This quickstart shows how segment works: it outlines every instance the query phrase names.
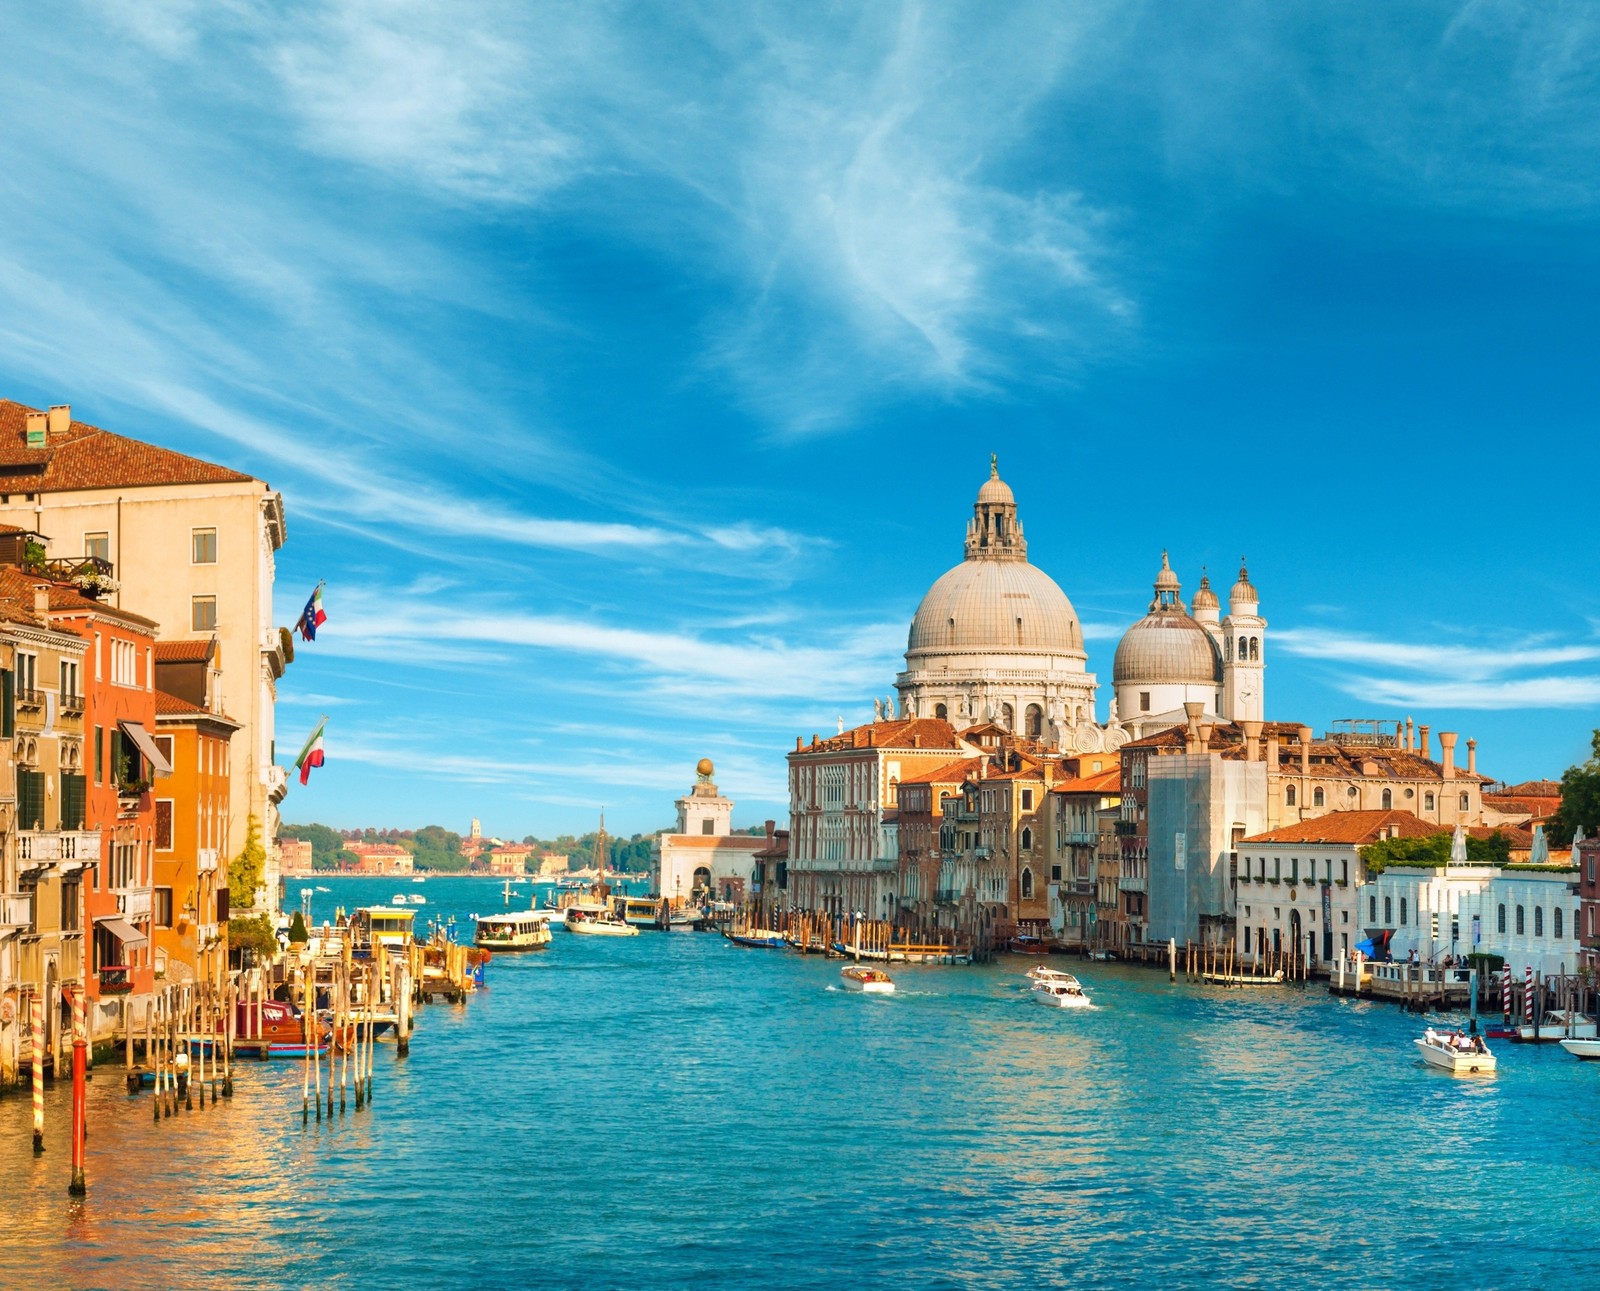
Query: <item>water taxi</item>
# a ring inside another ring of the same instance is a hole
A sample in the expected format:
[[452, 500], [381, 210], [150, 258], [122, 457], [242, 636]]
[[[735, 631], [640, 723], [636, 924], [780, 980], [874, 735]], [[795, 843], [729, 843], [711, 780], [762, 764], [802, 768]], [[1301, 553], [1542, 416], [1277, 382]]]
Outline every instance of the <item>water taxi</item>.
[[1421, 1051], [1423, 1060], [1431, 1066], [1457, 1074], [1481, 1073], [1487, 1074], [1496, 1072], [1497, 1061], [1481, 1036], [1468, 1036], [1459, 1032], [1440, 1032], [1430, 1027], [1414, 1043]]
[[611, 936], [637, 936], [639, 929], [612, 914], [608, 905], [597, 902], [579, 902], [566, 908], [564, 922], [567, 931], [580, 934]]
[[476, 920], [474, 943], [477, 947], [494, 951], [519, 951], [545, 949], [552, 941], [548, 912], [525, 911], [482, 916]]
[[841, 976], [845, 989], [869, 994], [892, 994], [895, 990], [895, 984], [888, 974], [880, 969], [856, 966], [847, 966], [841, 970]]
[[1577, 1038], [1564, 1038], [1559, 1041], [1560, 1046], [1570, 1054], [1580, 1059], [1589, 1060], [1600, 1059], [1600, 1038], [1581, 1039]]
[[413, 927], [416, 916], [412, 909], [400, 910], [377, 906], [356, 909], [350, 921], [352, 951], [358, 957], [370, 957], [374, 948], [385, 949], [404, 949], [413, 940]]
[[1092, 1007], [1089, 998], [1083, 991], [1081, 984], [1073, 974], [1064, 971], [1040, 966], [1031, 970], [1027, 975], [1031, 983], [1031, 997], [1034, 1003], [1050, 1007], [1067, 1008], [1083, 1008]]
[[614, 915], [629, 924], [639, 928], [655, 929], [661, 927], [663, 904], [659, 899], [645, 896], [632, 896], [623, 894], [612, 896], [612, 911]]

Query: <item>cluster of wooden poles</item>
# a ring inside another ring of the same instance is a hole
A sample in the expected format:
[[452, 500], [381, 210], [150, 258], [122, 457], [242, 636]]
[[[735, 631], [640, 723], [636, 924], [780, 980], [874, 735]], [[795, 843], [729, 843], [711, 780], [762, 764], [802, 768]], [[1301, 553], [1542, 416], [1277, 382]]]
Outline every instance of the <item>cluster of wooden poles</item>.
[[[231, 992], [221, 992], [206, 982], [172, 984], [152, 995], [146, 1008], [143, 1047], [145, 1064], [155, 1078], [152, 1117], [157, 1122], [182, 1110], [194, 1110], [196, 1088], [202, 1111], [206, 1106], [206, 1083], [210, 1080], [212, 1105], [233, 1094], [231, 1047], [232, 1009], [228, 1005]], [[143, 1080], [133, 1069], [133, 1027], [128, 1028], [126, 1054], [130, 1092]]]
[[[1274, 978], [1281, 974], [1283, 980], [1309, 981], [1310, 965], [1306, 956], [1293, 941], [1250, 956], [1243, 955], [1234, 941], [1207, 940], [1200, 942], [1185, 942], [1182, 948], [1185, 981], [1194, 982], [1210, 981], [1224, 985], [1250, 978]], [[1169, 977], [1176, 980], [1178, 951], [1175, 942], [1169, 945]]]
[[795, 910], [764, 913], [754, 906], [734, 913], [727, 929], [736, 935], [761, 935], [775, 932], [803, 953], [835, 954], [840, 946], [846, 956], [859, 952], [870, 957], [897, 956], [934, 962], [973, 954], [973, 945], [959, 939], [952, 930], [880, 920], [860, 920], [818, 912]]
[[375, 1006], [379, 994], [377, 969], [370, 963], [358, 964], [351, 961], [335, 961], [326, 987], [331, 1003], [331, 1027], [324, 1033], [317, 1009], [318, 976], [314, 966], [305, 971], [299, 984], [304, 1025], [303, 1124], [309, 1121], [313, 1103], [318, 1123], [323, 1119], [325, 1095], [327, 1117], [334, 1116], [334, 1085], [337, 1076], [339, 1114], [344, 1115], [351, 1095], [357, 1112], [372, 1103], [376, 1021]]

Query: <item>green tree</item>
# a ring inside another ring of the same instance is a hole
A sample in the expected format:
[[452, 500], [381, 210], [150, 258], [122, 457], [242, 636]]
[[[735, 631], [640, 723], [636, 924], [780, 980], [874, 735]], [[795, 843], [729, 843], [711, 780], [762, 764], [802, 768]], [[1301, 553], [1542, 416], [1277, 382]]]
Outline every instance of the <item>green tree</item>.
[[229, 902], [232, 909], [247, 910], [255, 906], [257, 892], [264, 880], [266, 853], [261, 841], [259, 822], [252, 813], [247, 820], [246, 838], [241, 853], [230, 862], [228, 873]]
[[230, 951], [249, 951], [264, 957], [276, 953], [278, 946], [269, 918], [265, 914], [232, 916], [228, 924], [228, 939]]
[[1592, 837], [1600, 826], [1600, 728], [1592, 733], [1591, 758], [1567, 769], [1561, 778], [1561, 804], [1548, 823], [1547, 832], [1553, 845], [1568, 847], [1580, 827], [1586, 836]]
[[[1453, 833], [1443, 832], [1422, 837], [1384, 839], [1361, 848], [1363, 866], [1370, 877], [1392, 866], [1440, 867], [1448, 864], [1453, 841]], [[1466, 839], [1468, 863], [1503, 865], [1510, 861], [1510, 840], [1498, 829], [1484, 839], [1468, 835]]]

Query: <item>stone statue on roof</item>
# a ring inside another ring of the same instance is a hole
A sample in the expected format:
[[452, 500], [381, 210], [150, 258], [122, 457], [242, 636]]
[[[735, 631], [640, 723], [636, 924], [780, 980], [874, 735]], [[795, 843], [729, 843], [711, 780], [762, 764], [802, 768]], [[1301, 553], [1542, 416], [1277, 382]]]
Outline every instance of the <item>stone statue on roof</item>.
[[874, 698], [873, 702], [874, 714], [874, 722], [881, 722], [884, 718], [883, 704], [880, 699]]

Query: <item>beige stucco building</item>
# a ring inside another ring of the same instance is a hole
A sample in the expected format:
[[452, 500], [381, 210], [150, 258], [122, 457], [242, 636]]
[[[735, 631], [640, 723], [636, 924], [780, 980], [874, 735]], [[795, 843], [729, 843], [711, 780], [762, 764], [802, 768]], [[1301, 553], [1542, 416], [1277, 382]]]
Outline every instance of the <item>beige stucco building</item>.
[[117, 589], [103, 600], [156, 620], [163, 641], [217, 637], [229, 666], [220, 678], [220, 707], [241, 725], [233, 744], [234, 767], [224, 854], [231, 857], [243, 847], [247, 817], [255, 816], [268, 854], [266, 880], [257, 903], [275, 911], [278, 891], [277, 807], [287, 789], [286, 773], [274, 763], [276, 685], [293, 650], [288, 635], [272, 622], [275, 554], [286, 538], [282, 496], [257, 478], [73, 420], [66, 404], [42, 411], [0, 399], [0, 521], [47, 535], [52, 558], [96, 556], [111, 562]]

